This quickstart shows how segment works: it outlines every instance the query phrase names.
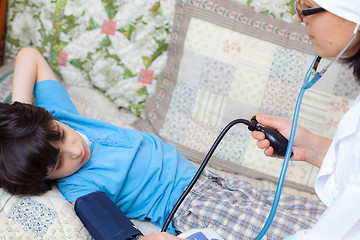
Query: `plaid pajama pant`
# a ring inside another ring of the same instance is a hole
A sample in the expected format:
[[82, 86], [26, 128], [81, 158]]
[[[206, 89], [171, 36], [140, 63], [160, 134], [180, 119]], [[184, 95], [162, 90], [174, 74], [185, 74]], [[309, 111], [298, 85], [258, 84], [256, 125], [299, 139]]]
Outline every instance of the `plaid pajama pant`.
[[[225, 240], [240, 239], [254, 239], [262, 228], [269, 214], [274, 198], [274, 191], [259, 191], [249, 183], [235, 178], [223, 178], [208, 171], [204, 171], [203, 175], [199, 179], [189, 194], [179, 208], [173, 219], [173, 226], [180, 231], [184, 231], [195, 228], [214, 228]], [[325, 205], [318, 201], [312, 201], [305, 198], [287, 194], [282, 194], [279, 203], [274, 219], [269, 229], [263, 239], [282, 239], [293, 234], [299, 230], [309, 228], [316, 222], [325, 209]]]

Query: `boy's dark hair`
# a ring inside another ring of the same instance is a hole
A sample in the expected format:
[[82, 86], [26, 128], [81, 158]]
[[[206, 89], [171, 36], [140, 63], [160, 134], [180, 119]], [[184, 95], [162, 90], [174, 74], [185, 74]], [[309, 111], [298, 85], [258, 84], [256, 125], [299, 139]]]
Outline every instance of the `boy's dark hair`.
[[55, 166], [59, 150], [52, 145], [61, 139], [60, 133], [56, 131], [54, 123], [55, 118], [47, 111], [43, 108], [18, 102], [11, 104], [0, 103], [0, 187], [5, 189], [8, 193], [19, 195], [39, 195], [51, 189], [56, 182], [46, 179], [49, 168]]

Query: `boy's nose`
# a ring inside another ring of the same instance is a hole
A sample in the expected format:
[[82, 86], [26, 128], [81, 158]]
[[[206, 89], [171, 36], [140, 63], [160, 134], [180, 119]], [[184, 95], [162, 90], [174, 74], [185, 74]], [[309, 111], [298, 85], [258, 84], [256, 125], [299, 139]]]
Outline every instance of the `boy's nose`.
[[82, 153], [82, 149], [81, 146], [73, 145], [69, 145], [66, 147], [66, 151], [69, 157], [73, 159], [76, 159], [80, 157]]
[[80, 157], [82, 153], [82, 149], [79, 147], [74, 147], [72, 153], [72, 158], [74, 158], [75, 159]]

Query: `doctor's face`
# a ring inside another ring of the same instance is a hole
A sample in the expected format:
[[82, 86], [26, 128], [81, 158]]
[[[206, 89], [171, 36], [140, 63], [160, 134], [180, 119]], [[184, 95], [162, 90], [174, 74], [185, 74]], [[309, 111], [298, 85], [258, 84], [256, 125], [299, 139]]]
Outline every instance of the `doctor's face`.
[[[322, 57], [335, 57], [345, 46], [350, 39], [354, 31], [356, 24], [335, 15], [327, 11], [326, 11], [312, 15], [306, 16], [303, 19], [308, 34], [310, 39], [314, 44], [317, 53]], [[353, 56], [359, 51], [360, 47], [360, 34], [358, 33], [356, 37], [351, 44], [344, 54], [344, 56]], [[303, 9], [319, 7], [320, 6], [311, 0], [302, 0], [301, 3]], [[295, 18], [299, 21], [298, 17]]]

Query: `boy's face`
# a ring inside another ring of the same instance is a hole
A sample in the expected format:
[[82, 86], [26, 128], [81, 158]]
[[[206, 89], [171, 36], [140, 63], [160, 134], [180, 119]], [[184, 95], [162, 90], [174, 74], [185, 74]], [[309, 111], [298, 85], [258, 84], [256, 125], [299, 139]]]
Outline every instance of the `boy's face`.
[[75, 130], [68, 126], [60, 122], [55, 120], [55, 125], [56, 129], [60, 132], [61, 136], [61, 141], [55, 144], [55, 147], [59, 148], [59, 155], [55, 167], [50, 169], [46, 178], [52, 180], [66, 177], [74, 173], [87, 163], [90, 158], [91, 154], [89, 146], [85, 143], [81, 136]]

